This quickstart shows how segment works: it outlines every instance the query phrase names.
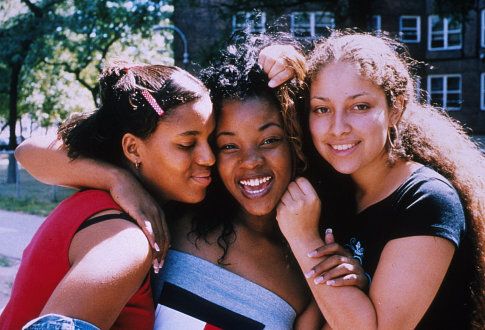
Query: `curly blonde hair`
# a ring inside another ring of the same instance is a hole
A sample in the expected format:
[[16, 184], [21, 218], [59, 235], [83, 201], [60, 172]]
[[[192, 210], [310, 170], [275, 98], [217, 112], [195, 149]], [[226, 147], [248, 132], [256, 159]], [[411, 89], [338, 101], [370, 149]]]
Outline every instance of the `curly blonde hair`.
[[329, 37], [317, 43], [308, 60], [308, 79], [310, 83], [325, 65], [332, 63], [344, 62], [356, 65], [362, 76], [379, 86], [384, 90], [389, 109], [393, 109], [398, 106], [396, 102], [399, 97], [404, 103], [402, 116], [396, 127], [399, 134], [391, 132], [392, 144], [388, 141], [386, 145], [390, 167], [398, 159], [415, 161], [431, 167], [449, 180], [458, 192], [464, 205], [469, 223], [469, 232], [475, 253], [475, 264], [476, 278], [472, 288], [475, 307], [473, 326], [478, 328], [485, 324], [485, 292], [484, 288], [485, 268], [485, 157], [478, 146], [470, 139], [461, 125], [451, 118], [441, 109], [420, 102], [416, 90], [416, 78], [411, 73], [416, 62], [410, 58], [403, 44], [384, 36], [378, 37], [364, 33], [356, 33], [352, 31], [336, 31]]

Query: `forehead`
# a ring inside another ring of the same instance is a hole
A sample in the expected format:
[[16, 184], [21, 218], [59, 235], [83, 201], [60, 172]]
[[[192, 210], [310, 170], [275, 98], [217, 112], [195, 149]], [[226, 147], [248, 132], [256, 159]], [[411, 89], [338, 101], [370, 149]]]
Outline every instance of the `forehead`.
[[281, 125], [282, 121], [280, 112], [276, 105], [263, 98], [252, 98], [244, 100], [233, 100], [224, 102], [222, 107], [220, 116], [218, 120], [218, 129], [221, 129], [229, 127], [238, 128], [236, 127], [249, 126], [257, 129], [262, 124], [270, 122], [276, 123]]
[[201, 128], [213, 128], [214, 122], [212, 104], [208, 95], [204, 95], [202, 98], [179, 106], [173, 109], [166, 119], [160, 122], [161, 125], [170, 126], [178, 131], [195, 130], [201, 130]]
[[330, 92], [331, 91], [333, 95], [338, 90], [338, 95], [351, 94], [356, 93], [360, 90], [371, 90], [374, 92], [383, 92], [382, 88], [361, 74], [360, 68], [357, 64], [353, 63], [339, 61], [337, 62], [330, 63], [321, 68], [312, 82], [311, 87], [311, 94]]

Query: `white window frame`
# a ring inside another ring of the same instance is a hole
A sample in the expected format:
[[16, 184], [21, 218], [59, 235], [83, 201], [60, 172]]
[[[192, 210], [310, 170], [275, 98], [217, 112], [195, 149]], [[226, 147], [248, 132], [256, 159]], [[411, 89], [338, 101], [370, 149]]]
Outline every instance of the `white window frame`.
[[[266, 13], [264, 12], [240, 11], [232, 15], [232, 32], [239, 30], [244, 30], [249, 27], [249, 33], [262, 33], [266, 32]], [[238, 15], [244, 15], [244, 22], [238, 22]], [[257, 17], [258, 21], [254, 19]]]
[[480, 96], [480, 109], [483, 111], [485, 111], [485, 73], [481, 73]]
[[481, 12], [481, 47], [484, 48], [485, 48], [485, 9], [482, 9]]
[[[416, 15], [403, 15], [399, 17], [399, 22], [400, 40], [401, 42], [410, 43], [419, 43], [421, 40], [421, 17]], [[402, 25], [404, 19], [415, 19], [415, 26], [411, 28], [409, 27], [403, 27], [403, 23]], [[405, 39], [404, 36], [404, 32], [408, 32], [406, 31], [412, 32], [416, 32], [416, 39]]]
[[[319, 36], [315, 31], [317, 27], [329, 28], [331, 29], [335, 28], [335, 18], [333, 13], [328, 11], [300, 11], [298, 12], [292, 12], [290, 18], [291, 18], [290, 25], [290, 30], [293, 36], [297, 29], [303, 29], [308, 28], [307, 32], [311, 35], [306, 38], [316, 38]], [[298, 15], [303, 15], [301, 14], [309, 15], [309, 21], [307, 24], [301, 25], [296, 26], [295, 19]], [[330, 17], [330, 25], [324, 24], [320, 24], [316, 23], [315, 16], [324, 15]]]
[[[443, 90], [434, 92], [439, 92], [443, 94], [442, 104], [442, 108], [448, 111], [459, 111], [462, 109], [461, 105], [458, 107], [447, 107], [447, 103], [448, 93], [452, 92], [455, 93], [459, 92], [459, 99], [462, 100], [462, 74], [437, 74], [433, 75], [427, 75], [427, 103], [430, 104], [431, 102], [432, 91], [431, 90], [431, 80], [434, 78], [441, 78], [443, 81]], [[459, 90], [448, 90], [448, 79], [453, 77], [459, 77]]]
[[[463, 44], [463, 37], [462, 22], [460, 22], [460, 27], [459, 31], [453, 30], [448, 30], [449, 23], [452, 18], [446, 17], [441, 18], [437, 15], [428, 15], [428, 50], [432, 51], [449, 50], [461, 49]], [[442, 47], [432, 47], [432, 37], [435, 33], [436, 35], [443, 34], [444, 46]], [[460, 33], [460, 44], [453, 46], [448, 46], [449, 34], [452, 33]], [[436, 32], [432, 32], [432, 22], [433, 18], [438, 18], [443, 24], [443, 30]]]

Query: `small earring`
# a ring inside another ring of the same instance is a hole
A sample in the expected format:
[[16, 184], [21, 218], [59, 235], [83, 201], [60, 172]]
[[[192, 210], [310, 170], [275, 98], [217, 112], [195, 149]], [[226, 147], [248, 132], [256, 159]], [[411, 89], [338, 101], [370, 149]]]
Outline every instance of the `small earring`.
[[136, 160], [135, 165], [136, 170], [139, 170], [141, 165], [141, 162], [137, 161]]
[[[399, 132], [397, 128], [397, 125], [393, 125], [393, 126], [389, 128], [387, 132], [387, 137], [392, 150], [393, 149], [396, 148], [396, 142], [398, 141], [399, 137]], [[393, 132], [390, 131], [392, 130]], [[392, 135], [394, 136], [391, 136]]]

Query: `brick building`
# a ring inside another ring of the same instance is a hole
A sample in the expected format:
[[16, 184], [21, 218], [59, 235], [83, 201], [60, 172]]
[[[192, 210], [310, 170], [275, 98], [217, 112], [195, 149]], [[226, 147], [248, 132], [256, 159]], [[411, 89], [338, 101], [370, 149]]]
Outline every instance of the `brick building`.
[[[485, 0], [477, 1], [476, 7], [470, 11], [464, 21], [451, 17], [439, 17], [435, 11], [432, 0], [419, 1], [383, 0], [374, 3], [369, 14], [372, 18], [369, 24], [369, 29], [386, 31], [400, 38], [408, 47], [413, 57], [428, 64], [421, 69], [419, 87], [424, 91], [423, 96], [427, 101], [443, 107], [454, 117], [471, 129], [473, 134], [485, 134]], [[266, 5], [257, 6], [261, 14], [255, 14], [254, 8], [235, 8], [236, 0], [200, 0], [186, 1], [174, 1], [173, 23], [185, 34], [191, 62], [205, 65], [211, 57], [231, 35], [233, 31], [249, 26], [253, 32], [264, 32], [269, 26], [278, 25], [300, 38], [317, 38], [330, 28], [349, 27], [353, 26], [351, 18], [334, 13], [322, 4], [310, 3], [283, 7], [274, 5], [274, 1], [258, 1]], [[175, 39], [174, 45], [176, 64], [182, 66], [183, 50], [182, 44]], [[191, 64], [188, 69], [197, 70], [198, 66]]]

